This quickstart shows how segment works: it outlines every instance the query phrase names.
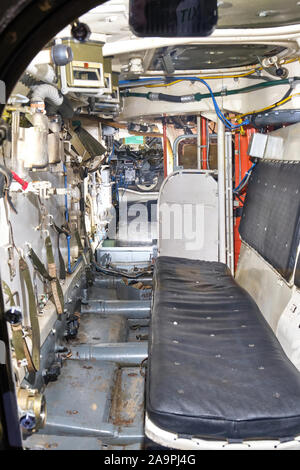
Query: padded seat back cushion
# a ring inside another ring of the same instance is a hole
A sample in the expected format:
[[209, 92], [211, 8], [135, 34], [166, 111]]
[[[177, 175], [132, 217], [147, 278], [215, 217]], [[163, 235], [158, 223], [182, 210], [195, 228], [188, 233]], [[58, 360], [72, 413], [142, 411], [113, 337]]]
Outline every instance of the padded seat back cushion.
[[300, 162], [288, 162], [260, 161], [252, 172], [245, 202], [240, 228], [241, 239], [253, 248], [287, 280], [291, 277], [295, 264], [300, 235]]

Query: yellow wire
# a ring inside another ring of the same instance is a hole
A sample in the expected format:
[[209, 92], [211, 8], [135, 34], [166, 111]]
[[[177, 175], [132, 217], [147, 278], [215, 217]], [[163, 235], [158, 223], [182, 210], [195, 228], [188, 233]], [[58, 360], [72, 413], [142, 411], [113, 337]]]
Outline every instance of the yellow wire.
[[296, 96], [300, 96], [300, 93], [296, 93], [296, 94], [290, 96], [281, 101], [267, 107], [259, 110], [253, 111], [236, 116], [236, 120], [242, 119], [243, 117], [267, 111], [269, 110], [280, 106], [291, 100], [292, 98]]
[[[261, 109], [236, 116], [237, 121], [241, 119], [246, 116], [267, 111], [280, 106], [291, 100], [294, 96], [300, 96], [300, 93], [295, 93], [297, 94], [292, 95], [281, 101], [267, 107]], [[259, 70], [263, 70], [263, 66], [242, 74], [233, 75], [211, 76], [202, 77], [200, 76], [196, 78], [208, 79], [212, 79], [235, 78], [239, 78], [251, 75], [255, 73]], [[145, 86], [148, 88], [166, 87], [171, 86], [184, 80], [175, 80], [175, 81], [167, 84], [151, 85]], [[284, 64], [289, 64], [296, 61], [300, 61], [300, 57], [284, 61]]]
[[[197, 78], [206, 79], [204, 80], [214, 79], [235, 78], [242, 78], [253, 74], [259, 71], [263, 70], [263, 67], [258, 67], [248, 72], [242, 73], [244, 74], [229, 75], [209, 76], [197, 76]], [[174, 80], [174, 81], [167, 84], [162, 84], [156, 85], [158, 84], [152, 85], [148, 85], [145, 87], [149, 88], [166, 87], [171, 86], [184, 80]], [[299, 56], [296, 58], [284, 61], [284, 64], [289, 64], [296, 61], [300, 60]]]
[[[203, 76], [205, 77], [200, 76], [196, 76], [196, 78], [206, 79], [206, 80], [210, 79], [214, 79], [233, 78], [238, 78], [248, 76], [253, 74], [259, 69], [255, 69], [255, 70], [250, 71], [243, 74], [226, 76]], [[176, 80], [167, 84], [153, 85], [148, 85], [145, 87], [149, 88], [162, 87], [166, 87], [171, 86], [177, 83], [184, 81], [185, 80]]]
[[298, 58], [296, 58], [284, 61], [284, 64], [288, 64], [292, 63], [296, 61], [300, 61], [300, 60], [299, 56]]

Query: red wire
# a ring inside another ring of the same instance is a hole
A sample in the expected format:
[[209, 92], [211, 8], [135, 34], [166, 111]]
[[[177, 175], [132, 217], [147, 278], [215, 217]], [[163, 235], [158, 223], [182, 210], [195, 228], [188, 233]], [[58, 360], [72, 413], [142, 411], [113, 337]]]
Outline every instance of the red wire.
[[11, 173], [13, 177], [14, 180], [18, 182], [21, 186], [23, 191], [25, 191], [27, 188], [29, 184], [29, 183], [24, 180], [18, 176], [15, 172], [11, 171]]

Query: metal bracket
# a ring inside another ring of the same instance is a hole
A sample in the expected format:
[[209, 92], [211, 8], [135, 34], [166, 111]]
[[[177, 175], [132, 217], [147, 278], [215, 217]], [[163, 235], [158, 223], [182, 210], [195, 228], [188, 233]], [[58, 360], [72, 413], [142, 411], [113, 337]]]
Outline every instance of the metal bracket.
[[286, 79], [288, 77], [289, 73], [288, 69], [281, 67], [280, 63], [280, 59], [276, 56], [272, 56], [274, 57], [265, 57], [263, 58], [257, 57], [259, 61], [260, 65], [261, 65], [265, 72], [274, 77], [282, 79]]

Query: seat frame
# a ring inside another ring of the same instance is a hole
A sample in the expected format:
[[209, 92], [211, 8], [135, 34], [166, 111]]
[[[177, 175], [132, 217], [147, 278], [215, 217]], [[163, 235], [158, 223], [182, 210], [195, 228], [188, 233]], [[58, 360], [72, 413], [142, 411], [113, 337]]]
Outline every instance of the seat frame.
[[289, 441], [271, 440], [244, 440], [240, 442], [233, 442], [222, 440], [208, 440], [197, 438], [184, 438], [174, 433], [162, 429], [153, 423], [146, 413], [145, 422], [145, 433], [149, 440], [162, 447], [179, 450], [193, 450], [197, 451], [204, 450], [300, 450], [300, 435]]

